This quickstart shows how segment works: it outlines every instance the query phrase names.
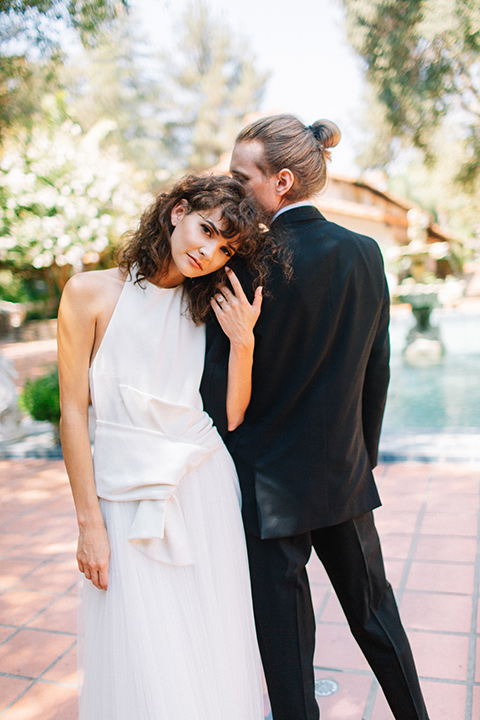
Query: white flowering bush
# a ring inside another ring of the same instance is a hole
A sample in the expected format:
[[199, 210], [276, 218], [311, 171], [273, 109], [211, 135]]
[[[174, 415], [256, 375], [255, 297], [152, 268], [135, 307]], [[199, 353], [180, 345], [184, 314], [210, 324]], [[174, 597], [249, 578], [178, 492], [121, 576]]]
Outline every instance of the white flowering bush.
[[98, 262], [109, 245], [118, 241], [124, 232], [135, 227], [142, 211], [151, 198], [142, 190], [146, 180], [141, 173], [121, 159], [116, 147], [102, 148], [101, 142], [115, 125], [109, 120], [99, 121], [87, 134], [76, 124], [69, 120], [55, 129], [38, 127], [32, 133], [28, 142], [18, 142], [6, 149], [0, 161], [0, 266], [21, 270], [29, 266], [38, 271], [44, 269], [59, 290], [71, 273], [82, 269], [84, 264]]

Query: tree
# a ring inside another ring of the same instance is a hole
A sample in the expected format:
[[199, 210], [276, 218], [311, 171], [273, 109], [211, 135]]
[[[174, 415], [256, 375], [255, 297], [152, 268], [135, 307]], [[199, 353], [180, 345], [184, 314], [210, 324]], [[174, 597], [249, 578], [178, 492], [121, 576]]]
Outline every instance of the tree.
[[86, 131], [101, 119], [109, 118], [115, 121], [115, 127], [106, 140], [119, 148], [125, 158], [140, 168], [157, 173], [163, 169], [169, 154], [162, 115], [168, 103], [161, 80], [168, 72], [168, 68], [162, 68], [163, 72], [148, 73], [146, 69], [150, 61], [145, 40], [137, 35], [136, 27], [129, 16], [128, 20], [119, 21], [111, 31], [103, 34], [102, 41], [93, 47], [82, 48], [67, 58], [59, 75], [68, 112]]
[[44, 55], [51, 48], [58, 48], [61, 34], [66, 28], [74, 30], [79, 36], [82, 43], [87, 44], [94, 42], [99, 31], [114, 20], [128, 8], [129, 0], [0, 0], [0, 43], [3, 52], [5, 47], [14, 44], [27, 52], [36, 46]]
[[85, 45], [93, 45], [97, 42], [100, 32], [111, 26], [114, 21], [128, 6], [128, 0], [0, 0], [0, 142], [9, 127], [31, 125], [39, 99], [46, 92], [51, 92], [56, 82], [56, 74], [62, 60], [62, 41], [69, 32], [74, 41], [76, 37]]
[[369, 115], [374, 136], [373, 141], [362, 159], [363, 164], [386, 165], [401, 149], [409, 146], [419, 149], [432, 170], [438, 171], [450, 147], [457, 157], [454, 170], [449, 162], [448, 181], [457, 186], [452, 191], [475, 196], [480, 189], [480, 6], [477, 0], [354, 0], [342, 0], [346, 11], [348, 38], [366, 63], [366, 76], [374, 97]]
[[92, 48], [85, 48], [66, 59], [64, 70], [60, 75], [69, 112], [85, 130], [100, 119], [107, 117], [115, 119], [116, 128], [107, 139], [119, 146], [126, 157], [141, 167], [157, 173], [164, 179], [173, 173], [204, 169], [216, 165], [220, 155], [230, 148], [246, 114], [258, 109], [267, 76], [257, 73], [252, 55], [247, 46], [222, 22], [212, 15], [201, 1], [189, 5], [176, 24], [181, 30], [172, 47], [159, 56], [148, 52], [148, 43], [140, 36], [130, 15], [127, 22], [117, 22], [110, 32], [103, 34], [102, 41]]
[[[168, 57], [162, 58], [165, 71], [161, 76], [167, 78], [167, 89], [171, 99], [165, 125], [173, 152], [182, 159], [184, 165], [197, 171], [216, 165], [220, 155], [232, 146], [235, 137], [242, 125], [246, 114], [258, 109], [262, 98], [268, 75], [256, 72], [254, 58], [246, 43], [234, 36], [229, 27], [214, 17], [202, 0], [197, 0], [188, 5], [180, 25], [183, 30], [179, 34], [176, 46]], [[168, 72], [169, 63], [173, 68]]]
[[84, 134], [79, 125], [67, 119], [59, 126], [55, 124], [35, 128], [31, 136], [26, 134], [8, 145], [0, 162], [0, 268], [24, 277], [42, 278], [48, 288], [49, 312], [54, 312], [63, 286], [73, 271], [81, 270], [85, 264], [97, 264], [109, 247], [117, 242], [125, 231], [136, 226], [140, 214], [149, 199], [142, 188], [144, 178], [132, 166], [123, 161], [115, 147], [103, 148], [102, 141], [113, 128], [112, 121], [102, 120]]

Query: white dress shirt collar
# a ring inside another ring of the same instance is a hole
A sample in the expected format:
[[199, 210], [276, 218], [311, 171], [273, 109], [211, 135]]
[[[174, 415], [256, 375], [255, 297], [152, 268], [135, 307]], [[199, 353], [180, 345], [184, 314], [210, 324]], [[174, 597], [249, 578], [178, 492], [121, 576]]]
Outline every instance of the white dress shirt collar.
[[301, 201], [283, 206], [281, 209], [276, 212], [271, 221], [272, 223], [278, 216], [287, 211], [293, 209], [306, 206], [313, 206], [313, 202], [306, 200], [305, 201]]

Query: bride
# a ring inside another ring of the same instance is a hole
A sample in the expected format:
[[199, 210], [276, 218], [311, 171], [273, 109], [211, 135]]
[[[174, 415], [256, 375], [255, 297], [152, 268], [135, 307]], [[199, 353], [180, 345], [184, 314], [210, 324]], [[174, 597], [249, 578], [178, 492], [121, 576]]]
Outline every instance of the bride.
[[[258, 720], [264, 719], [260, 664], [255, 635], [237, 477], [230, 456], [203, 407], [199, 391], [204, 362], [205, 332], [203, 320], [212, 310], [230, 341], [227, 411], [230, 430], [240, 424], [249, 401], [254, 340], [253, 329], [261, 308], [261, 286], [250, 305], [233, 271], [224, 266], [235, 253], [244, 255], [262, 281], [266, 246], [255, 210], [238, 181], [224, 176], [188, 177], [153, 202], [130, 239], [117, 268], [74, 275], [65, 287], [59, 311], [58, 330], [62, 448], [76, 508], [79, 530], [77, 562], [84, 577], [80, 599], [79, 650], [81, 677], [80, 720]], [[93, 458], [88, 433], [88, 409], [90, 396], [96, 421]]]

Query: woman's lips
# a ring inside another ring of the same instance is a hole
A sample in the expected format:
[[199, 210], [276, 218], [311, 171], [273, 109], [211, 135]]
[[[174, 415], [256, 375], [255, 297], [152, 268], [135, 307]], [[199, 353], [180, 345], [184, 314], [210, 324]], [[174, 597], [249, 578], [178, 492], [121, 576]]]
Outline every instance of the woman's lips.
[[188, 253], [187, 252], [187, 257], [188, 257], [192, 265], [198, 269], [203, 270], [203, 266], [201, 262], [196, 258]]

